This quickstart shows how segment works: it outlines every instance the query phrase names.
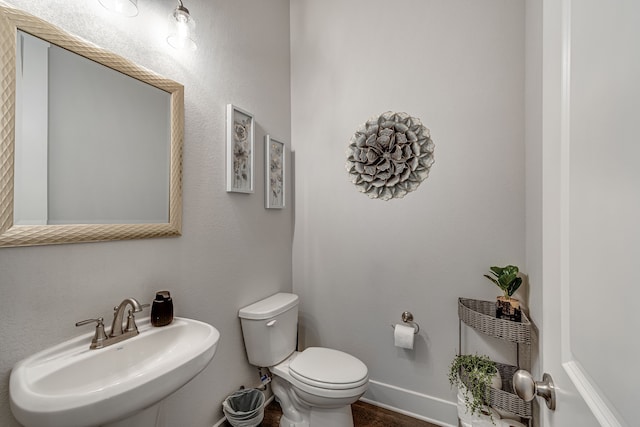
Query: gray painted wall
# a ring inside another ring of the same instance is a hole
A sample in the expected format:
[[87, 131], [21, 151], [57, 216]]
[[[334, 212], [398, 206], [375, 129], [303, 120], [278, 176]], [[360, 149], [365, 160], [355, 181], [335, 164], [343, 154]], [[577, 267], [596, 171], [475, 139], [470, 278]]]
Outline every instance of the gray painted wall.
[[[222, 417], [221, 404], [223, 398], [242, 384], [254, 384], [258, 379], [256, 371], [246, 363], [237, 308], [278, 291], [291, 290], [291, 253], [293, 210], [264, 210], [263, 137], [267, 132], [290, 144], [289, 7], [288, 0], [252, 1], [191, 0], [186, 4], [198, 23], [199, 49], [194, 53], [173, 51], [163, 39], [167, 16], [176, 3], [171, 0], [139, 2], [140, 12], [137, 18], [121, 18], [103, 9], [97, 1], [69, 2], [65, 0], [13, 0], [9, 2], [90, 41], [185, 85], [185, 109], [183, 234], [180, 238], [0, 249], [0, 425], [8, 427], [17, 425], [9, 410], [8, 386], [10, 369], [19, 359], [88, 330], [75, 329], [74, 322], [99, 315], [111, 320], [112, 307], [128, 296], [150, 301], [157, 289], [170, 289], [175, 301], [176, 315], [195, 318], [216, 325], [222, 336], [215, 359], [197, 378], [165, 401], [162, 414], [166, 426], [210, 427]], [[225, 193], [225, 105], [232, 102], [256, 116], [256, 192], [252, 195]]]
[[[530, 317], [532, 321], [537, 328], [532, 335], [534, 342], [532, 346], [532, 375], [536, 378], [542, 378], [543, 374], [540, 370], [541, 357], [539, 344], [540, 340], [539, 331], [542, 327], [542, 279], [543, 273], [542, 250], [542, 180], [543, 176], [542, 157], [542, 85], [542, 0], [531, 0], [525, 2], [526, 6], [526, 46], [525, 50], [526, 54], [525, 108], [526, 172], [526, 268], [528, 277]], [[534, 405], [534, 426], [540, 425], [540, 405]]]
[[[296, 171], [296, 212], [293, 272], [294, 289], [302, 298], [302, 344], [331, 346], [354, 354], [368, 365], [373, 382], [365, 398], [441, 422], [455, 423], [454, 393], [447, 382], [447, 369], [458, 345], [457, 297], [492, 299], [501, 292], [481, 275], [492, 265], [515, 264], [525, 268], [525, 158], [524, 131], [525, 1], [402, 1], [390, 3], [380, 0], [325, 1], [297, 0], [291, 4], [292, 82], [292, 137]], [[368, 199], [351, 184], [345, 170], [345, 151], [352, 133], [367, 119], [388, 110], [407, 112], [422, 119], [435, 141], [435, 163], [426, 182], [403, 199], [386, 202]], [[413, 352], [394, 347], [391, 324], [399, 322], [402, 311], [410, 310], [421, 327]], [[469, 334], [465, 352], [484, 352], [515, 364], [513, 347]]]

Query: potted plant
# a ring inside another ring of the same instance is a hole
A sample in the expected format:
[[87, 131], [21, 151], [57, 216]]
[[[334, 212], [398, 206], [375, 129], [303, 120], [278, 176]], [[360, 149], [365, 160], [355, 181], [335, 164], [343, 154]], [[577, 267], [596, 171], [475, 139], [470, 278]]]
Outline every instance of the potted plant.
[[501, 377], [496, 365], [487, 355], [456, 355], [451, 363], [448, 376], [451, 386], [456, 386], [462, 393], [467, 410], [471, 412], [471, 415], [482, 414], [484, 405], [488, 405], [489, 387], [501, 389], [502, 385]]
[[518, 266], [508, 265], [504, 267], [491, 266], [490, 270], [494, 277], [487, 274], [483, 275], [499, 287], [503, 291], [503, 295], [497, 297], [496, 306], [496, 317], [521, 322], [521, 316], [520, 301], [512, 297], [522, 283], [522, 278], [517, 276], [519, 271]]

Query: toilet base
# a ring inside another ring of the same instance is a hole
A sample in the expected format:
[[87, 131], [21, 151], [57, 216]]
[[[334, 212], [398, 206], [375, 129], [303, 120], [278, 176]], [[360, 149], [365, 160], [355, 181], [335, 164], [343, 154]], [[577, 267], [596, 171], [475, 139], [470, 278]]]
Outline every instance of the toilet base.
[[272, 390], [283, 411], [279, 426], [284, 427], [354, 427], [352, 413], [350, 404], [338, 407], [327, 408], [313, 407], [306, 404], [301, 401], [290, 386], [281, 378], [274, 376], [271, 383]]
[[335, 409], [323, 409], [313, 408], [309, 410], [308, 414], [304, 414], [302, 420], [296, 421], [290, 420], [283, 414], [280, 420], [279, 427], [316, 427], [329, 426], [354, 427], [352, 412], [350, 404], [344, 407]]
[[279, 427], [309, 427], [309, 423], [306, 421], [293, 421], [289, 419], [283, 414], [280, 420]]
[[322, 426], [331, 426], [354, 427], [351, 405], [348, 405], [340, 408], [330, 409], [323, 409], [315, 408], [311, 409], [309, 427]]

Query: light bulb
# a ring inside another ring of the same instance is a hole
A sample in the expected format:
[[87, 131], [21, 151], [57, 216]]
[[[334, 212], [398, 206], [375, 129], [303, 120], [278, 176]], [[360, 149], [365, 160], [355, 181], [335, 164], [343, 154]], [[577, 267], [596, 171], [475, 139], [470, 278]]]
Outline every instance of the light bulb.
[[169, 15], [169, 34], [167, 38], [167, 42], [176, 49], [196, 50], [197, 46], [195, 42], [195, 22], [189, 13], [188, 9], [185, 8], [180, 0], [178, 7]]

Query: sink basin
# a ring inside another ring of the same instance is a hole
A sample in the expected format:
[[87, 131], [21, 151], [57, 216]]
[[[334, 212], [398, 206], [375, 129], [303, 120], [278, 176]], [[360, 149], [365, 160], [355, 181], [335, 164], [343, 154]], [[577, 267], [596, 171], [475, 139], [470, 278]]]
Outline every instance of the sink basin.
[[184, 385], [205, 368], [214, 356], [220, 335], [213, 326], [196, 320], [176, 317], [171, 324], [163, 327], [152, 327], [147, 319], [138, 321], [139, 335], [103, 349], [89, 350], [93, 333], [77, 337], [35, 354], [17, 363], [13, 368], [10, 379], [10, 396], [12, 412], [18, 421], [27, 427], [84, 427], [105, 424], [127, 417], [158, 402]]

